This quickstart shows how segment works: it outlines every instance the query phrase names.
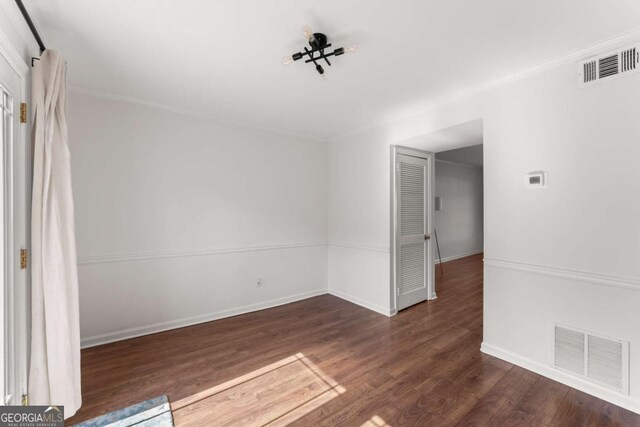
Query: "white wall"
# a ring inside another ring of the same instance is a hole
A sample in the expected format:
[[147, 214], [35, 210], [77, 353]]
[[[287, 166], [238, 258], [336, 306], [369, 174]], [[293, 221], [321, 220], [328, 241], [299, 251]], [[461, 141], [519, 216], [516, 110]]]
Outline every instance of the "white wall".
[[[640, 169], [637, 162], [640, 157], [640, 110], [637, 106], [637, 95], [640, 91], [640, 73], [587, 88], [578, 88], [575, 60], [595, 52], [583, 52], [560, 65], [438, 105], [410, 119], [338, 138], [330, 142], [329, 241], [348, 241], [351, 245], [349, 258], [341, 256], [342, 247], [329, 246], [329, 289], [340, 291], [350, 282], [349, 294], [365, 303], [391, 309], [388, 268], [389, 256], [369, 251], [365, 247], [389, 248], [389, 148], [391, 144], [413, 145], [435, 152], [454, 147], [421, 145], [421, 135], [474, 119], [484, 118], [485, 308], [483, 349], [565, 382], [571, 382], [550, 368], [552, 324], [558, 322], [631, 341], [631, 397], [621, 396], [584, 383], [573, 383], [579, 388], [640, 412], [640, 309], [640, 279]], [[533, 170], [547, 170], [550, 184], [543, 190], [525, 190], [524, 175]], [[371, 265], [377, 265], [380, 274], [371, 275]]]
[[482, 252], [483, 248], [483, 171], [481, 167], [464, 164], [438, 160], [436, 158], [435, 169], [435, 197], [441, 197], [443, 210], [434, 212], [434, 225], [437, 231], [438, 241], [443, 262]]
[[[20, 58], [25, 65], [31, 66], [31, 57], [39, 57], [39, 48], [17, 6], [14, 1], [4, 0], [0, 2], [0, 42], [4, 48], [9, 48], [15, 52], [16, 58]], [[42, 26], [36, 21], [34, 21], [42, 37], [47, 36], [42, 31]]]
[[[355, 139], [330, 142], [329, 155], [329, 292], [356, 303], [388, 315], [391, 313], [389, 284], [390, 272], [389, 220], [390, 150], [387, 143], [378, 143], [364, 139]], [[387, 212], [381, 212], [386, 206]]]
[[[70, 137], [79, 263], [81, 330], [83, 344], [89, 345], [255, 309], [327, 292], [327, 143], [299, 137], [214, 123], [209, 120], [71, 90], [69, 102]], [[257, 278], [264, 278], [264, 287], [256, 288]]]

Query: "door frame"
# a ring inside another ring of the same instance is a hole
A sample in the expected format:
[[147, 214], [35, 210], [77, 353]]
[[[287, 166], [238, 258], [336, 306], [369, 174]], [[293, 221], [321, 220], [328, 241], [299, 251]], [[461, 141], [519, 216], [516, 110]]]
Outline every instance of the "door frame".
[[[433, 225], [434, 208], [433, 204], [435, 175], [435, 154], [430, 152], [400, 145], [391, 145], [390, 150], [390, 231], [390, 299], [392, 306], [391, 314], [394, 315], [398, 312], [397, 284], [398, 268], [396, 260], [399, 249], [399, 233], [397, 232], [398, 220], [397, 206], [396, 202], [397, 198], [396, 159], [399, 154], [426, 159], [429, 164], [429, 172], [427, 189], [428, 211], [428, 232], [432, 235]], [[433, 250], [429, 250], [427, 255], [430, 266], [427, 273], [427, 300], [432, 300], [437, 298], [435, 287], [434, 260]]]
[[[28, 138], [31, 120], [28, 109], [27, 116], [27, 124], [19, 123], [17, 133], [14, 137], [12, 188], [13, 194], [13, 202], [11, 208], [13, 215], [13, 243], [12, 252], [5, 255], [5, 261], [15, 269], [14, 274], [15, 293], [14, 298], [15, 344], [16, 350], [14, 356], [16, 360], [14, 390], [2, 390], [7, 394], [12, 394], [12, 400], [6, 404], [18, 405], [22, 403], [22, 397], [28, 393], [29, 324], [30, 300], [30, 268], [21, 270], [19, 264], [19, 249], [26, 249], [30, 252], [30, 226], [32, 167], [30, 160], [32, 149]], [[20, 86], [14, 97], [19, 97], [19, 103], [25, 103], [29, 94], [28, 85], [30, 74], [30, 68], [2, 30], [0, 30], [0, 55], [9, 65], [19, 78]], [[0, 309], [0, 315], [4, 320], [4, 297]], [[20, 111], [14, 111], [14, 120], [20, 120]], [[3, 382], [2, 389], [4, 389], [4, 374], [2, 374]], [[4, 395], [0, 403], [4, 405]]]

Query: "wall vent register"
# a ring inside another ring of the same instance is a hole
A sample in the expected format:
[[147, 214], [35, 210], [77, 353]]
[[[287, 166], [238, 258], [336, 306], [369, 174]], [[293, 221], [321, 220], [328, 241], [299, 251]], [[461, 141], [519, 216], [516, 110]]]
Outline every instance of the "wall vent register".
[[556, 368], [608, 389], [627, 395], [629, 394], [629, 342], [605, 337], [578, 329], [555, 324], [554, 329], [554, 356], [553, 363]]
[[578, 63], [579, 86], [588, 86], [599, 82], [603, 80], [609, 80], [615, 77], [632, 74], [640, 70], [640, 42], [638, 44], [602, 54], [594, 57], [588, 58]]

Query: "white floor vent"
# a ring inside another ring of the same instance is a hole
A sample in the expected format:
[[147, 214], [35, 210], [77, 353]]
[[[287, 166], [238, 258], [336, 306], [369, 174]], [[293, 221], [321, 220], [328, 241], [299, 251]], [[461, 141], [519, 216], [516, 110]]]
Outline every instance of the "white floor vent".
[[607, 338], [573, 328], [555, 325], [554, 336], [554, 367], [580, 377], [606, 388], [628, 395], [629, 391], [629, 345], [628, 341]]
[[586, 59], [578, 63], [579, 83], [580, 86], [588, 86], [601, 81], [610, 79], [617, 77], [634, 73], [640, 70], [640, 42], [638, 44]]

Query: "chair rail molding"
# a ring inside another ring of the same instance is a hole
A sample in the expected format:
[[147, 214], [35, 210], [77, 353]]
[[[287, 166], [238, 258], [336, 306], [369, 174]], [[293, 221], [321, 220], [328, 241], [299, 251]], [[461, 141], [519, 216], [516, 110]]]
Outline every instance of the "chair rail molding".
[[367, 251], [387, 253], [391, 251], [389, 247], [381, 246], [367, 245], [356, 243], [344, 241], [330, 240], [328, 243], [329, 246], [345, 247], [346, 248], [357, 249]]
[[555, 267], [490, 258], [484, 258], [484, 265], [487, 267], [544, 275], [552, 277], [568, 279], [583, 282], [587, 282], [604, 286], [608, 286], [640, 291], [640, 280], [638, 279], [599, 274], [590, 272], [573, 270]]
[[163, 258], [190, 257], [250, 252], [276, 250], [282, 250], [312, 247], [327, 246], [328, 241], [311, 241], [307, 242], [283, 243], [276, 244], [240, 247], [209, 249], [173, 251], [142, 252], [122, 254], [85, 256], [78, 257], [78, 265], [123, 262]]

